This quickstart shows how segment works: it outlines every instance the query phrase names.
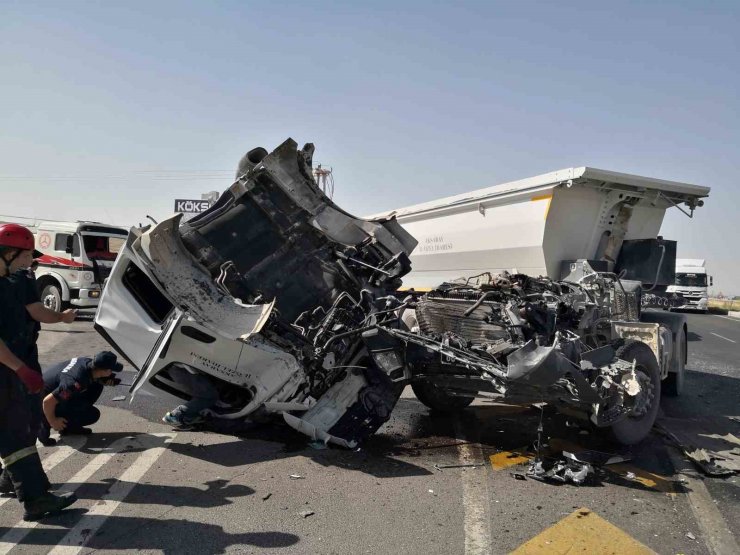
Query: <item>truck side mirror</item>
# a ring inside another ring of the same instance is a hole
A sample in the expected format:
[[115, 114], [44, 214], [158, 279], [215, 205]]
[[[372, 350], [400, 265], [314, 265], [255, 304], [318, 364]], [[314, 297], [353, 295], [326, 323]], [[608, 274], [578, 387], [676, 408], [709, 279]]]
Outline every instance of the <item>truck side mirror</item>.
[[65, 253], [72, 254], [74, 249], [73, 248], [73, 237], [72, 235], [68, 235], [66, 239]]
[[713, 286], [713, 276], [710, 276], [710, 286]]

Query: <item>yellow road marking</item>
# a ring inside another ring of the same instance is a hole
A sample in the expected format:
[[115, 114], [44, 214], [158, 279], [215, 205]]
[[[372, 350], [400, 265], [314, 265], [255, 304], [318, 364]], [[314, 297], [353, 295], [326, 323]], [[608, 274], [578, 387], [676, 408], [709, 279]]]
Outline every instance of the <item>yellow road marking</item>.
[[577, 510], [519, 547], [511, 553], [517, 555], [561, 554], [616, 555], [646, 555], [656, 553], [639, 542], [620, 529], [586, 508], [582, 508]]
[[[668, 478], [648, 471], [633, 465], [624, 463], [604, 465], [602, 468], [607, 471], [622, 478], [636, 482], [646, 487], [660, 492], [672, 494], [676, 492], [673, 482]], [[534, 454], [525, 447], [519, 450], [499, 452], [489, 457], [492, 469], [496, 471], [529, 462], [534, 458]], [[546, 456], [558, 456], [564, 451], [576, 453], [584, 448], [572, 442], [558, 438], [551, 438], [549, 448], [546, 452]], [[634, 478], [627, 478], [628, 471], [634, 473]]]
[[528, 462], [533, 458], [533, 455], [525, 453], [524, 451], [520, 452], [503, 451], [489, 456], [490, 462], [493, 470], [501, 470], [513, 466]]
[[603, 468], [622, 477], [627, 479], [627, 473], [632, 472], [635, 476], [632, 481], [638, 482], [647, 487], [665, 493], [675, 493], [674, 483], [667, 478], [632, 465], [624, 464], [612, 464]]

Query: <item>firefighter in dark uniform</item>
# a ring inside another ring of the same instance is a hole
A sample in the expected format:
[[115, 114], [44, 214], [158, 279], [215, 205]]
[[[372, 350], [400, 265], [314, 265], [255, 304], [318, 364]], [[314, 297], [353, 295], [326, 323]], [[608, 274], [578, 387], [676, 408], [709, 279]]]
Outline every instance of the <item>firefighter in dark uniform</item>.
[[2, 474], [0, 478], [0, 494], [15, 494], [24, 506], [24, 520], [35, 520], [62, 510], [76, 501], [74, 493], [55, 495], [49, 492], [50, 485], [36, 448], [36, 430], [31, 430], [32, 410], [28, 394], [39, 393], [44, 386], [41, 374], [29, 367], [24, 359], [30, 352], [33, 339], [28, 323], [28, 314], [40, 321], [48, 322], [73, 321], [75, 316], [74, 310], [63, 314], [48, 310], [40, 302], [28, 304], [29, 275], [26, 270], [33, 260], [34, 238], [30, 230], [15, 224], [0, 225], [0, 457], [2, 464]]
[[[37, 343], [40, 333], [41, 327], [40, 322], [36, 320], [27, 312], [27, 323], [31, 337], [31, 344], [28, 355], [24, 359], [28, 366], [41, 374], [42, 371], [39, 360]], [[29, 394], [29, 399], [31, 403], [32, 413], [31, 429], [36, 431], [40, 441], [45, 446], [52, 446], [56, 444], [55, 439], [48, 438], [42, 439], [42, 424], [44, 420], [42, 408], [43, 393]], [[27, 295], [26, 304], [28, 305], [40, 301], [40, 293], [35, 273], [39, 263], [37, 259], [43, 254], [38, 251], [33, 251], [34, 260], [28, 270], [29, 276], [28, 285], [26, 291]]]
[[112, 375], [121, 371], [123, 366], [118, 362], [115, 354], [109, 351], [104, 351], [96, 354], [93, 358], [79, 357], [57, 364], [44, 370], [43, 375], [46, 395], [43, 400], [43, 409], [45, 417], [45, 432], [44, 437], [48, 439], [50, 428], [57, 430], [61, 435], [88, 434], [92, 431], [85, 427], [98, 421], [101, 413], [94, 405], [99, 398], [105, 385], [114, 386], [120, 384], [120, 380]]

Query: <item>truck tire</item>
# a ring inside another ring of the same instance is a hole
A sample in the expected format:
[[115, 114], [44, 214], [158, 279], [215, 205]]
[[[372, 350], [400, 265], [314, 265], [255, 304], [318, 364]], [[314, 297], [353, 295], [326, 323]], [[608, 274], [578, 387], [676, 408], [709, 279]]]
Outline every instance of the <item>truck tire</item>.
[[[446, 413], [459, 411], [470, 405], [474, 401], [474, 396], [465, 396], [453, 395], [447, 392], [435, 385], [428, 382], [412, 382], [411, 385], [413, 391], [418, 400], [426, 406], [434, 411]], [[414, 310], [410, 309], [405, 309], [401, 315], [402, 327], [409, 331], [419, 326]]]
[[454, 395], [431, 383], [418, 381], [420, 382], [412, 382], [411, 386], [416, 398], [426, 406], [434, 411], [447, 413], [460, 411], [470, 405], [474, 401], [474, 396]]
[[686, 331], [682, 329], [681, 334], [682, 339], [679, 359], [677, 362], [677, 372], [669, 372], [662, 386], [662, 391], [668, 396], [673, 397], [677, 397], [681, 395], [684, 389], [685, 373], [685, 366], [687, 351], [687, 340]]
[[645, 409], [638, 415], [630, 415], [611, 426], [611, 433], [616, 441], [624, 445], [631, 445], [640, 443], [650, 432], [658, 415], [661, 386], [659, 365], [650, 347], [643, 342], [628, 339], [616, 352], [617, 357], [628, 362], [636, 361], [636, 372], [643, 390], [639, 395], [646, 395], [648, 398], [641, 398]]
[[60, 289], [56, 284], [47, 284], [43, 289], [41, 295], [41, 302], [45, 307], [58, 312], [63, 311], [64, 305]]

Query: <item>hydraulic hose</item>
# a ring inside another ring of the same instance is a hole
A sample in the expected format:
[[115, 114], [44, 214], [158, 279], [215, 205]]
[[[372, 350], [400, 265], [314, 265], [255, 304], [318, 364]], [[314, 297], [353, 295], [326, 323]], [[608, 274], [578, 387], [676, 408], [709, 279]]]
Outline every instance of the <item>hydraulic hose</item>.
[[658, 277], [660, 273], [665, 254], [665, 245], [662, 243], [659, 245], [662, 250], [661, 255], [655, 277], [652, 284], [649, 288], [643, 290], [643, 292], [649, 292], [653, 290], [657, 285]]

